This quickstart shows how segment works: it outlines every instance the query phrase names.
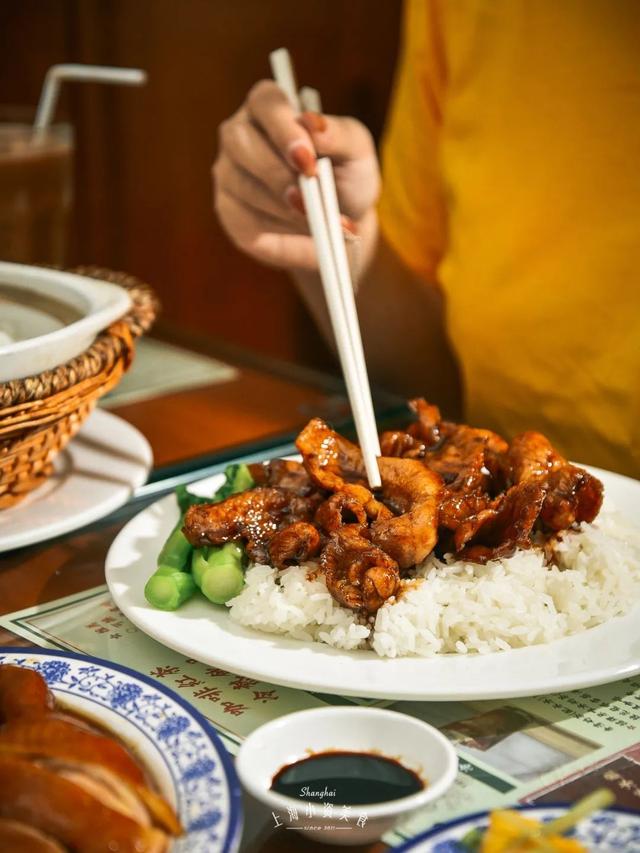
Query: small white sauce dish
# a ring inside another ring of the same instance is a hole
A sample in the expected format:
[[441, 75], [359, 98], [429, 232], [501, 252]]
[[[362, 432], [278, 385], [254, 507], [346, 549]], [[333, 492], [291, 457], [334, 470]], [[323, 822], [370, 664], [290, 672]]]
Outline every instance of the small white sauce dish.
[[[454, 782], [457, 771], [457, 758], [454, 748], [438, 730], [423, 722], [400, 713], [383, 709], [341, 706], [306, 710], [287, 715], [260, 727], [245, 740], [237, 756], [236, 768], [242, 784], [249, 793], [272, 811], [274, 825], [296, 830], [324, 843], [343, 845], [365, 844], [376, 840], [416, 810], [439, 798]], [[417, 774], [425, 784], [423, 789], [412, 795], [386, 802], [342, 808], [343, 804], [334, 802], [329, 809], [324, 802], [313, 802], [310, 809], [308, 799], [296, 799], [270, 790], [274, 775], [285, 766], [325, 751], [374, 753], [393, 759]]]

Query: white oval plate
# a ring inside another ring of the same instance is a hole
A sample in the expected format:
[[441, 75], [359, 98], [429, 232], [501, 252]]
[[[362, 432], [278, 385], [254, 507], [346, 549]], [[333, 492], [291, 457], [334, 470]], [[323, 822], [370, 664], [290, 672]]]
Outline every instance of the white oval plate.
[[[444, 655], [431, 658], [408, 657], [386, 660], [369, 651], [342, 651], [321, 643], [310, 643], [257, 632], [232, 622], [225, 607], [214, 606], [198, 595], [176, 612], [162, 612], [145, 603], [144, 584], [154, 568], [157, 553], [179, 517], [174, 495], [169, 495], [142, 511], [127, 524], [113, 542], [106, 560], [106, 579], [114, 600], [122, 612], [146, 634], [185, 655], [242, 675], [285, 686], [332, 694], [400, 700], [436, 701], [507, 698], [557, 692], [610, 682], [640, 672], [640, 608], [595, 628], [548, 644], [484, 655]], [[640, 527], [640, 482], [598, 469], [589, 469], [603, 481], [606, 493], [620, 511]], [[221, 483], [221, 475], [200, 482], [194, 491], [210, 496]]]
[[[573, 837], [580, 841], [590, 853], [629, 853], [640, 848], [640, 814], [627, 810], [614, 808], [599, 811], [579, 822]], [[488, 812], [464, 817], [436, 827], [416, 837], [393, 849], [393, 853], [468, 853], [468, 849], [458, 842], [470, 831], [488, 826]], [[527, 818], [547, 822], [567, 812], [567, 806], [533, 806], [512, 806], [513, 809], [523, 812]]]
[[125, 503], [137, 488], [145, 482], [152, 465], [152, 451], [145, 437], [134, 427], [119, 417], [97, 408], [87, 420], [78, 433], [54, 461], [54, 472], [41, 487], [32, 492], [16, 506], [0, 511], [0, 553], [16, 548], [46, 540], [79, 528], [105, 516]]
[[233, 853], [238, 847], [242, 825], [241, 789], [230, 757], [212, 727], [203, 716], [176, 694], [143, 674], [107, 661], [70, 652], [6, 648], [0, 648], [0, 664], [9, 663], [34, 669], [42, 675], [60, 703], [72, 710], [91, 719], [109, 731], [115, 732], [142, 760], [163, 793], [176, 810], [187, 833], [171, 845], [171, 853]]
[[[92, 343], [97, 333], [128, 312], [132, 299], [125, 289], [114, 284], [75, 274], [33, 266], [0, 262], [0, 382], [28, 377], [53, 368], [80, 354]], [[79, 318], [72, 322], [61, 321], [53, 309], [38, 309], [38, 304], [49, 305], [52, 300], [72, 311]], [[2, 285], [8, 286], [25, 299], [15, 303], [2, 297]], [[7, 338], [11, 339], [9, 343], [1, 343]]]

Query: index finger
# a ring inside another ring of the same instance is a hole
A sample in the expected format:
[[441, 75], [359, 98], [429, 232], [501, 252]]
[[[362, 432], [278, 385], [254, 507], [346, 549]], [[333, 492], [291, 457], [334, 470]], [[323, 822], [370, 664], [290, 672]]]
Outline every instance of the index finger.
[[250, 119], [261, 128], [275, 149], [297, 170], [308, 176], [316, 175], [316, 158], [313, 143], [309, 134], [299, 123], [286, 95], [274, 81], [264, 80], [256, 84], [250, 91], [246, 105]]

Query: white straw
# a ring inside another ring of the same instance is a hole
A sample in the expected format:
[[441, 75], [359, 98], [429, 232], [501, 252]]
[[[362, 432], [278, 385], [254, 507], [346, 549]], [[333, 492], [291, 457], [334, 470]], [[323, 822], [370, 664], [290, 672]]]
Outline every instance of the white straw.
[[34, 130], [44, 130], [49, 126], [53, 117], [57, 103], [60, 88], [62, 81], [78, 81], [95, 82], [126, 85], [141, 85], [145, 83], [147, 78], [146, 72], [139, 69], [84, 65], [80, 64], [59, 64], [51, 67], [46, 74], [34, 122]]
[[[323, 205], [322, 184], [318, 179], [300, 176], [299, 181], [311, 233], [315, 243], [321, 278], [341, 364], [369, 483], [372, 488], [380, 487], [381, 482], [376, 456], [380, 455], [380, 451], [364, 358], [348, 267], [339, 274], [336, 251], [332, 245], [337, 228], [346, 263], [346, 257], [338, 207], [334, 185], [334, 199]], [[289, 53], [286, 49], [280, 49], [270, 54], [273, 77], [288, 97], [295, 111], [300, 112], [301, 106]], [[351, 287], [352, 312], [347, 308], [341, 278]], [[357, 342], [362, 356], [362, 365], [358, 363]], [[302, 99], [309, 103], [309, 89]]]

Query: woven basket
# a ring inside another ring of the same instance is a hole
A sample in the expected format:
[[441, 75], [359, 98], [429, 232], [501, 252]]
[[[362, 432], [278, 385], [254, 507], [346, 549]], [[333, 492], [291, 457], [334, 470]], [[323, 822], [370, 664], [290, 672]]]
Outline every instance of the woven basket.
[[135, 339], [151, 328], [158, 309], [157, 299], [149, 286], [128, 275], [94, 267], [80, 267], [72, 272], [120, 285], [129, 291], [132, 301], [131, 312], [97, 336], [93, 344], [77, 357], [58, 367], [31, 377], [0, 384], [0, 510], [12, 506], [44, 482], [51, 472], [53, 459], [74, 435], [91, 412], [99, 399], [116, 385], [133, 360]]

